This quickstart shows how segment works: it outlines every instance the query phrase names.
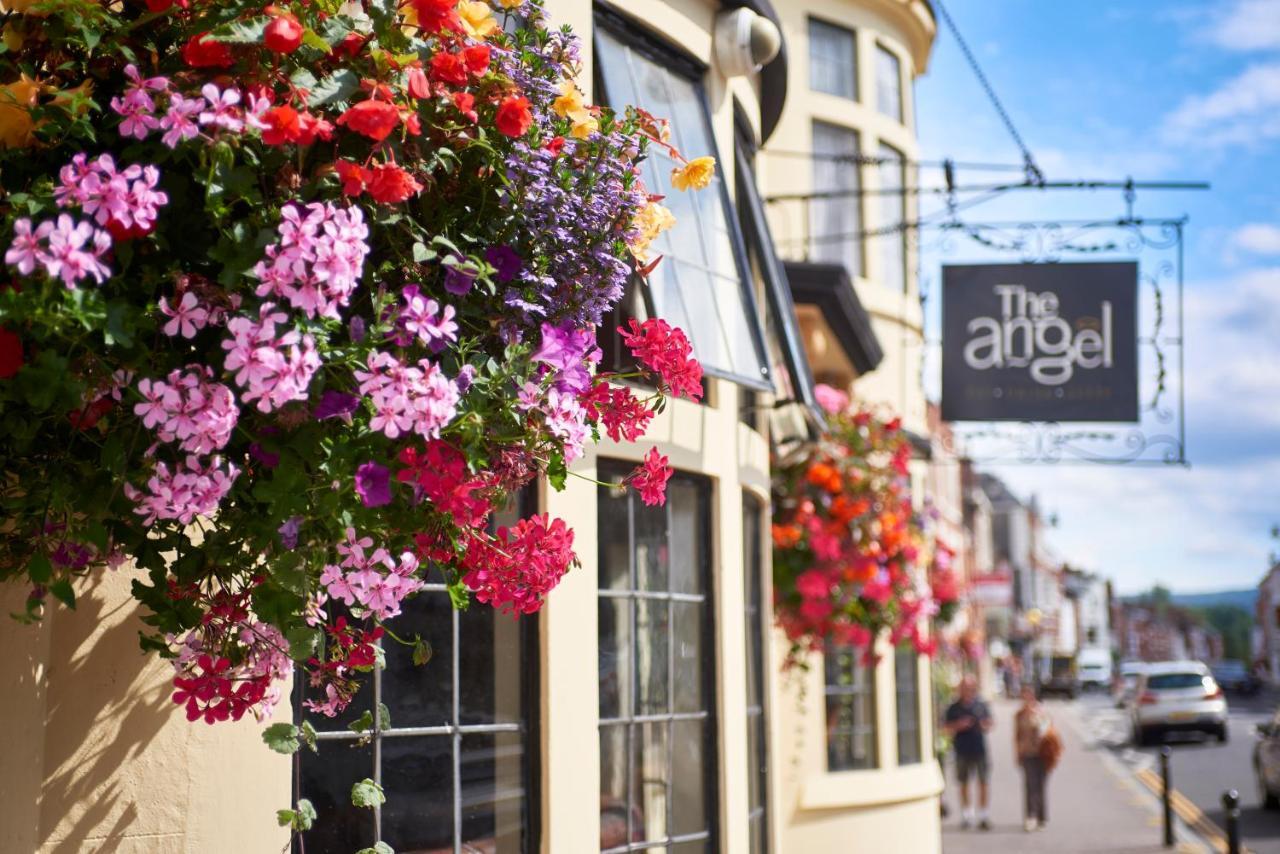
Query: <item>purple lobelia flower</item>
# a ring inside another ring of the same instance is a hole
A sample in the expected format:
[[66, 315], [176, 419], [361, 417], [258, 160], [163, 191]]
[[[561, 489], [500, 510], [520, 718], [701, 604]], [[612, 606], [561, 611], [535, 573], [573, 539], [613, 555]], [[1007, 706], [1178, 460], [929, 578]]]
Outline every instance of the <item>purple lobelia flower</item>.
[[291, 550], [297, 547], [299, 533], [302, 520], [302, 516], [292, 516], [281, 525], [278, 530], [282, 546], [287, 550]]

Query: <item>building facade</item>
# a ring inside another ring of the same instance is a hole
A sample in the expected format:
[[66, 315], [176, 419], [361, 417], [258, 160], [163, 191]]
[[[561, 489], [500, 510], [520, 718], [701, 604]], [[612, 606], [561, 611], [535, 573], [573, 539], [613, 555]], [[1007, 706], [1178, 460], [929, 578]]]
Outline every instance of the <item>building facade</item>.
[[[674, 141], [687, 156], [715, 155], [718, 178], [699, 198], [668, 192], [670, 164], [655, 152], [644, 176], [681, 222], [656, 248], [666, 257], [651, 283], [654, 310], [688, 331], [708, 375], [705, 401], [673, 400], [651, 426], [643, 448], [600, 444], [578, 463], [563, 492], [544, 489], [524, 499], [571, 525], [582, 566], [567, 575], [538, 616], [514, 620], [482, 607], [456, 613], [443, 585], [428, 585], [398, 619], [422, 632], [435, 652], [424, 669], [398, 650], [346, 715], [321, 727], [318, 750], [289, 758], [266, 750], [258, 723], [190, 724], [172, 710], [168, 664], [139, 654], [128, 566], [79, 589], [77, 610], [52, 612], [39, 626], [0, 623], [1, 679], [20, 688], [0, 695], [9, 748], [0, 757], [0, 848], [25, 852], [207, 852], [283, 850], [290, 842], [274, 811], [307, 797], [324, 819], [306, 836], [306, 852], [351, 852], [382, 838], [400, 852], [754, 852], [939, 851], [939, 773], [934, 756], [928, 660], [881, 644], [873, 666], [854, 653], [834, 654], [803, 672], [781, 673], [783, 643], [772, 627], [768, 535], [771, 443], [788, 430], [802, 431], [813, 375], [853, 388], [858, 398], [896, 410], [920, 436], [929, 430], [920, 378], [923, 336], [914, 251], [901, 231], [865, 240], [858, 232], [914, 216], [907, 193], [815, 197], [814, 189], [885, 190], [907, 186], [916, 152], [912, 82], [925, 68], [936, 26], [924, 0], [816, 0], [794, 3], [637, 0], [624, 4], [547, 0], [553, 24], [569, 24], [583, 39], [582, 59], [597, 103], [634, 103], [672, 119]], [[785, 43], [783, 55], [756, 71], [727, 67], [725, 20], [742, 7], [773, 26]], [[677, 468], [664, 508], [648, 508], [613, 487], [652, 443]], [[764, 197], [800, 195], [812, 225], [791, 251], [786, 216]], [[365, 776], [384, 787], [388, 803], [375, 811], [350, 807], [349, 781]], [[348, 726], [386, 706], [390, 720], [367, 739]], [[297, 684], [275, 719], [289, 721], [306, 695]], [[0, 607], [19, 612], [25, 591], [3, 588]], [[793, 401], [792, 418], [759, 416], [778, 402]]]

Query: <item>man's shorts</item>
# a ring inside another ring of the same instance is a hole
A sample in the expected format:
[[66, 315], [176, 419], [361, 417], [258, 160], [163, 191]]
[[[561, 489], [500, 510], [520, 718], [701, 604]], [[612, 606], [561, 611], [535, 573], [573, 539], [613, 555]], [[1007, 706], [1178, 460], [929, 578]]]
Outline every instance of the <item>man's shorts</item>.
[[957, 780], [963, 785], [967, 783], [971, 776], [976, 776], [979, 782], [983, 784], [987, 783], [989, 778], [989, 763], [986, 755], [968, 756], [956, 754], [955, 759], [955, 772]]

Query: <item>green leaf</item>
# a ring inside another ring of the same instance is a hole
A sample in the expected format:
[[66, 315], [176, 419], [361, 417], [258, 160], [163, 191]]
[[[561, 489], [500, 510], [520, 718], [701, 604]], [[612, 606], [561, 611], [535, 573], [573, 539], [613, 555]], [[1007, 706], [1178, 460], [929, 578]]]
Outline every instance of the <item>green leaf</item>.
[[359, 717], [348, 725], [349, 730], [358, 733], [364, 733], [372, 729], [373, 725], [373, 716], [372, 711], [366, 709]]
[[412, 256], [415, 263], [422, 263], [433, 260], [437, 257], [438, 253], [433, 250], [421, 242], [414, 242], [412, 249]]
[[465, 610], [469, 607], [470, 601], [469, 591], [466, 585], [459, 579], [450, 582], [447, 589], [451, 599], [452, 606], [457, 610]]
[[210, 32], [207, 38], [214, 41], [235, 44], [253, 44], [263, 42], [265, 30], [271, 19], [264, 16], [245, 20], [235, 20], [217, 27]]
[[282, 809], [277, 811], [277, 819], [280, 826], [288, 826], [294, 831], [305, 831], [311, 829], [317, 816], [317, 812], [309, 800], [301, 799], [297, 802], [296, 809]]
[[433, 648], [431, 644], [419, 636], [415, 636], [415, 642], [412, 655], [412, 663], [417, 666], [422, 666], [428, 663], [431, 659], [433, 655]]
[[308, 106], [314, 108], [345, 101], [359, 89], [359, 77], [353, 70], [343, 68], [319, 80], [310, 90], [308, 96]]
[[300, 747], [298, 728], [288, 723], [276, 723], [266, 727], [262, 734], [263, 741], [272, 750], [279, 753], [289, 755], [296, 753]]
[[39, 584], [44, 584], [48, 582], [52, 575], [52, 566], [48, 557], [42, 554], [34, 555], [28, 565], [27, 573], [32, 582]]
[[289, 630], [284, 634], [289, 645], [289, 655], [295, 662], [305, 662], [316, 655], [320, 647], [321, 639], [321, 630], [303, 626], [299, 626]]
[[117, 345], [127, 348], [132, 347], [134, 342], [133, 331], [134, 327], [131, 319], [132, 309], [127, 303], [119, 301], [113, 301], [108, 304], [107, 313], [106, 329], [104, 333], [104, 340], [108, 346]]
[[391, 729], [391, 719], [389, 709], [387, 705], [383, 703], [378, 703], [379, 719], [379, 728], [383, 730]]
[[361, 849], [355, 854], [395, 854], [394, 849], [385, 842], [379, 841], [373, 846]]
[[565, 487], [567, 478], [567, 467], [563, 456], [559, 451], [551, 454], [548, 463], [546, 474], [549, 484], [557, 491], [563, 491]]
[[317, 734], [315, 729], [309, 722], [304, 720], [301, 725], [299, 735], [302, 740], [313, 753], [318, 752], [317, 741]]
[[354, 806], [366, 808], [372, 808], [385, 803], [385, 797], [382, 787], [376, 782], [367, 778], [354, 784], [351, 793], [351, 799]]
[[49, 585], [49, 591], [67, 607], [74, 609], [76, 604], [76, 599], [74, 590], [69, 579], [65, 578], [61, 578]]

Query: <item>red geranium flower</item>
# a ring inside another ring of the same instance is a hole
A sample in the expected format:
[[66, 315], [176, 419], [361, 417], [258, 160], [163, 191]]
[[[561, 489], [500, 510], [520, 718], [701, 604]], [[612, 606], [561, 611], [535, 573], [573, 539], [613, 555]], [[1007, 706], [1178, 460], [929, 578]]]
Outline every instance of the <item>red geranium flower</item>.
[[517, 138], [523, 136], [527, 131], [532, 123], [532, 116], [528, 100], [521, 96], [509, 96], [502, 101], [498, 108], [495, 118], [495, 125], [500, 132], [510, 137]]
[[630, 330], [619, 328], [620, 335], [637, 360], [646, 367], [658, 373], [674, 395], [687, 397], [696, 401], [702, 397], [702, 369], [700, 363], [692, 357], [692, 348], [685, 335], [680, 329], [672, 327], [661, 318], [651, 318], [641, 324], [633, 317], [629, 322]]
[[478, 120], [478, 116], [474, 108], [475, 100], [473, 94], [466, 92], [455, 92], [452, 97], [454, 104], [461, 113], [470, 121], [474, 123]]
[[9, 330], [0, 327], [0, 379], [6, 379], [15, 375], [20, 369], [24, 363], [24, 357], [21, 339], [15, 334]]
[[193, 68], [223, 68], [231, 66], [234, 60], [230, 49], [227, 44], [206, 38], [210, 33], [204, 32], [192, 36], [184, 45], [181, 50], [182, 58], [187, 65]]
[[310, 145], [317, 139], [324, 141], [332, 140], [333, 130], [333, 125], [326, 119], [318, 117], [310, 113], [304, 112], [299, 114], [300, 132], [297, 142], [301, 145]]
[[463, 50], [462, 55], [468, 71], [476, 75], [482, 74], [488, 69], [490, 61], [490, 47], [486, 44], [469, 46]]
[[367, 40], [367, 36], [354, 32], [346, 35], [339, 44], [334, 47], [333, 51], [336, 56], [343, 57], [353, 58], [358, 55]]
[[442, 51], [434, 55], [430, 62], [432, 79], [440, 82], [457, 86], [465, 85], [467, 78], [467, 70], [462, 59], [459, 55]]
[[347, 127], [356, 132], [376, 141], [385, 140], [400, 122], [399, 112], [395, 106], [385, 102], [373, 100], [366, 100], [347, 109], [336, 122], [340, 126]]
[[562, 149], [565, 143], [565, 138], [562, 136], [555, 136], [546, 143], [544, 147], [554, 156], [558, 156]]
[[335, 169], [342, 183], [344, 195], [359, 196], [364, 192], [371, 177], [371, 171], [356, 163], [348, 160], [337, 160], [334, 165]]
[[645, 456], [642, 463], [629, 478], [631, 485], [639, 492], [641, 499], [646, 505], [661, 506], [665, 504], [665, 491], [666, 485], [673, 472], [668, 457], [659, 454], [655, 446]]
[[422, 185], [417, 182], [409, 172], [394, 164], [383, 164], [372, 168], [367, 188], [372, 198], [379, 203], [388, 204], [396, 204], [404, 201], [422, 190]]

